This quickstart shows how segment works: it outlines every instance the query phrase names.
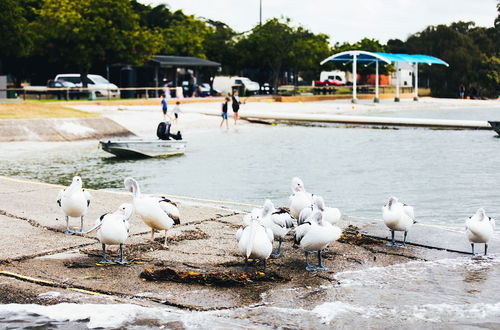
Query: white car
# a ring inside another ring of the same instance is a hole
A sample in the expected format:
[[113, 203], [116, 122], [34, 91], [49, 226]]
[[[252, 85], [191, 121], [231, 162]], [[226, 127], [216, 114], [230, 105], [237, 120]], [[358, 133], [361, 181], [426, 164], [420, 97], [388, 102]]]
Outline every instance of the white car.
[[241, 77], [219, 76], [215, 76], [213, 83], [213, 89], [221, 93], [230, 93], [233, 86], [238, 85], [243, 85], [248, 94], [258, 94], [260, 87], [258, 83], [253, 81], [246, 77]]
[[[121, 96], [117, 86], [111, 83], [103, 77], [99, 75], [91, 74], [87, 74], [87, 84], [88, 88], [94, 90], [97, 97], [107, 97], [109, 96], [114, 98]], [[74, 84], [78, 87], [82, 87], [82, 83], [80, 74], [57, 74], [54, 80], [59, 81], [65, 81], [70, 82]]]

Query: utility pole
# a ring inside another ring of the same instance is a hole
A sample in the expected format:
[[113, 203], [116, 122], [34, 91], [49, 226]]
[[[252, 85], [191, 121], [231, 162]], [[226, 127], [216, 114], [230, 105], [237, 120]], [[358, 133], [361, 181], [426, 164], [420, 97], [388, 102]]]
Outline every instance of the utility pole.
[[260, 13], [259, 18], [260, 16], [260, 25], [262, 25], [262, 0], [259, 0], [260, 4], [259, 13]]

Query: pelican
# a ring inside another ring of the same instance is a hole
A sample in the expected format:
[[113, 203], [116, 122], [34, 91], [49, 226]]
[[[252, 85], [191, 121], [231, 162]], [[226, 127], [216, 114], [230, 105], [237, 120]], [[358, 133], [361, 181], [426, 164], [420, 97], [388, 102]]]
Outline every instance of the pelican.
[[68, 187], [59, 191], [57, 198], [57, 203], [62, 209], [65, 215], [66, 223], [66, 229], [65, 233], [70, 235], [76, 233], [69, 229], [69, 217], [80, 217], [81, 224], [80, 229], [77, 233], [83, 233], [83, 226], [84, 216], [90, 204], [91, 196], [89, 192], [82, 189], [82, 179], [78, 176], [74, 176], [71, 185]]
[[271, 254], [273, 249], [272, 243], [273, 241], [273, 233], [271, 229], [264, 226], [260, 223], [262, 210], [258, 209], [254, 209], [251, 213], [249, 225], [243, 228], [238, 229], [235, 236], [238, 242], [238, 251], [245, 257], [244, 272], [247, 272], [248, 268], [248, 257], [263, 259], [265, 269], [267, 260]]
[[472, 254], [475, 255], [474, 246], [475, 243], [485, 243], [484, 255], [487, 255], [488, 242], [493, 235], [495, 227], [495, 220], [487, 216], [483, 208], [479, 208], [473, 216], [469, 217], [466, 221], [466, 234], [468, 239], [471, 244], [472, 250]]
[[280, 256], [280, 251], [283, 239], [289, 231], [293, 226], [293, 219], [290, 215], [286, 209], [282, 208], [275, 209], [274, 204], [270, 200], [266, 200], [263, 207], [262, 212], [261, 224], [270, 229], [273, 233], [274, 239], [278, 240], [278, 246], [277, 251], [272, 253], [271, 256], [275, 258]]
[[[414, 213], [414, 208], [401, 202], [400, 203], [396, 197], [390, 197], [387, 204], [382, 208], [383, 218], [385, 224], [391, 231], [392, 238], [391, 242], [386, 245], [393, 246], [406, 247], [406, 240], [408, 231], [415, 222], [416, 224]], [[404, 231], [404, 239], [402, 244], [395, 244], [395, 231]]]
[[167, 246], [167, 230], [171, 228], [174, 224], [180, 224], [179, 216], [179, 211], [175, 203], [163, 197], [142, 196], [140, 190], [139, 185], [135, 179], [129, 177], [124, 180], [124, 185], [129, 191], [133, 193], [133, 205], [137, 216], [147, 225], [152, 228], [151, 235], [151, 240], [154, 241], [154, 234], [155, 230], [164, 230], [165, 232], [164, 248]]
[[290, 214], [294, 219], [298, 219], [301, 211], [303, 209], [310, 206], [312, 203], [312, 194], [305, 191], [304, 185], [301, 179], [295, 176], [292, 180], [292, 194], [289, 198], [290, 206]]
[[303, 209], [302, 210], [299, 215], [298, 222], [299, 225], [305, 222], [308, 217], [310, 217], [315, 210], [319, 210], [322, 214], [324, 221], [328, 222], [333, 225], [337, 223], [341, 217], [341, 213], [338, 208], [326, 207], [324, 201], [323, 197], [316, 195], [312, 196], [313, 201], [310, 206]]
[[[341, 235], [341, 230], [336, 226], [334, 226], [323, 220], [323, 216], [320, 211], [316, 210], [303, 224], [298, 226], [295, 231], [295, 244], [297, 245], [305, 251], [306, 265], [306, 271], [319, 270], [328, 270], [328, 267], [323, 266], [321, 252], [331, 243], [339, 239]], [[318, 265], [309, 265], [308, 256], [312, 251], [317, 251], [318, 259]]]
[[129, 234], [129, 229], [130, 225], [128, 221], [132, 214], [133, 210], [133, 205], [124, 202], [115, 212], [103, 214], [99, 219], [97, 219], [94, 227], [85, 233], [88, 233], [97, 230], [96, 235], [102, 245], [102, 259], [99, 263], [111, 263], [112, 261], [106, 257], [106, 245], [119, 245], [120, 249], [120, 258], [114, 261], [120, 264], [129, 264], [123, 257], [123, 246]]

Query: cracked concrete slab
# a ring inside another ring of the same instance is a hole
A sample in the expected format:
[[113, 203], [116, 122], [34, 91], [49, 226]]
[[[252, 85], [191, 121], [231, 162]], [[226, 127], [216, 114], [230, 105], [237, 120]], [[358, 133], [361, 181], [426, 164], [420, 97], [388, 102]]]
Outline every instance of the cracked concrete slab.
[[[84, 300], [68, 293], [83, 292], [148, 304], [164, 304], [186, 309], [209, 310], [279, 302], [285, 299], [292, 299], [296, 292], [308, 293], [312, 289], [335, 282], [333, 275], [338, 272], [390, 265], [417, 260], [433, 260], [456, 257], [458, 254], [442, 250], [410, 245], [405, 249], [396, 249], [385, 246], [386, 241], [357, 234], [358, 232], [381, 237], [387, 236], [382, 223], [375, 220], [344, 217], [340, 225], [344, 228], [354, 225], [360, 227], [354, 232], [345, 231], [346, 237], [331, 245], [324, 254], [324, 262], [331, 270], [327, 272], [305, 272], [304, 251], [293, 247], [293, 234], [287, 235], [282, 248], [282, 258], [269, 260], [265, 271], [277, 274], [285, 281], [250, 283], [242, 287], [224, 287], [179, 283], [171, 281], [145, 281], [139, 276], [143, 271], [169, 268], [190, 272], [212, 272], [242, 274], [243, 257], [239, 255], [234, 234], [242, 222], [243, 214], [232, 210], [180, 202], [181, 223], [167, 232], [168, 243], [167, 248], [163, 248], [163, 233], [158, 233], [154, 242], [150, 241], [150, 229], [135, 217], [131, 222], [131, 234], [125, 246], [125, 255], [132, 263], [126, 266], [98, 264], [101, 257], [101, 245], [92, 234], [87, 236], [68, 236], [57, 231], [64, 231], [64, 222], [54, 220], [62, 214], [54, 201], [60, 187], [0, 177], [0, 209], [3, 214], [0, 218], [0, 228], [13, 234], [6, 236], [0, 252], [1, 259], [10, 254], [19, 256], [18, 260], [5, 261], [0, 270], [20, 274], [19, 278], [10, 282], [29, 293], [38, 279], [51, 282], [54, 289], [69, 294], [64, 297], [79, 303]], [[99, 215], [131, 200], [130, 194], [102, 191], [92, 191], [93, 199], [88, 217], [93, 220], [85, 225], [87, 229]], [[432, 246], [434, 240], [445, 232], [432, 227], [433, 233], [429, 234], [427, 243]], [[427, 236], [416, 227], [410, 236], [414, 243], [419, 235]], [[112, 259], [117, 257], [117, 247], [109, 246], [107, 252]], [[250, 271], [263, 271], [263, 263], [250, 264]], [[9, 302], [11, 295], [0, 296], [0, 302]], [[36, 280], [27, 280], [25, 276], [32, 277]], [[19, 241], [19, 249], [14, 248]]]
[[71, 237], [65, 234], [56, 232], [40, 227], [34, 227], [25, 221], [0, 215], [0, 232], [3, 233], [0, 246], [0, 262], [4, 262], [10, 260], [16, 260], [33, 257], [67, 249], [74, 248], [86, 244], [91, 244], [95, 242], [95, 239], [80, 237]]

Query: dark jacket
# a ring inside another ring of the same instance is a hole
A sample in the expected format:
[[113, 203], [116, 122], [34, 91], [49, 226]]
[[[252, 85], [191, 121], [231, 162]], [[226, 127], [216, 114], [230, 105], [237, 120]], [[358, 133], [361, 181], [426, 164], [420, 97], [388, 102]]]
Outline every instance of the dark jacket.
[[233, 111], [238, 111], [240, 107], [240, 102], [236, 99], [234, 95], [232, 95], [232, 107]]

